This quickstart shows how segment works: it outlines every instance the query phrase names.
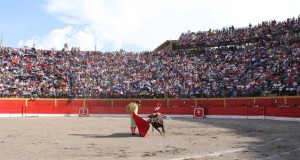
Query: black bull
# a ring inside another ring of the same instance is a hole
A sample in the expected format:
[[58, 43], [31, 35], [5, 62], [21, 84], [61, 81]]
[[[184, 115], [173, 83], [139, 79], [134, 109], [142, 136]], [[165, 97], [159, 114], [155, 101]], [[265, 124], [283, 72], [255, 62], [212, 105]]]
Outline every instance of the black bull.
[[[152, 127], [156, 129], [161, 135], [163, 131], [164, 134], [165, 132], [163, 120], [163, 115], [161, 113], [157, 112], [154, 113], [149, 115], [148, 116], [149, 119], [148, 122], [151, 123]], [[158, 129], [161, 128], [162, 128], [162, 132]]]

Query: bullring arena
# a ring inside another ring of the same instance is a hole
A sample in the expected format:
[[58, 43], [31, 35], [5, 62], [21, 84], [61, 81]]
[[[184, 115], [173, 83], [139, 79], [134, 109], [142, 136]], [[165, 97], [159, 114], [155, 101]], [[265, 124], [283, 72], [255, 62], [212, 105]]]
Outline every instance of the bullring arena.
[[[132, 136], [129, 127], [129, 116], [125, 112], [125, 104], [133, 100], [94, 100], [40, 99], [31, 101], [27, 99], [5, 99], [0, 101], [1, 113], [0, 126], [1, 124], [0, 155], [2, 160], [38, 160], [42, 159], [46, 160], [55, 159], [68, 160], [104, 159], [111, 160], [116, 159], [127, 160], [140, 159], [159, 160], [163, 159], [170, 160], [191, 160], [214, 159], [231, 160], [260, 159], [297, 160], [300, 155], [300, 137], [299, 116], [299, 108], [257, 107], [258, 108], [234, 106], [239, 105], [240, 101], [245, 103], [246, 99], [214, 99], [210, 100], [206, 99], [167, 100], [168, 104], [174, 107], [163, 106], [160, 110], [167, 116], [165, 120], [166, 132], [163, 136], [150, 128], [146, 137]], [[161, 101], [165, 104], [165, 100], [145, 100], [141, 100], [140, 116], [146, 120], [146, 115], [152, 111], [154, 104]], [[211, 108], [203, 107], [207, 118], [193, 117], [198, 114], [194, 112], [193, 103], [204, 104], [208, 102], [214, 103], [217, 107], [211, 106]], [[247, 101], [268, 104], [268, 99], [254, 98]], [[288, 97], [278, 97], [278, 100], [288, 102], [296, 99]], [[222, 102], [232, 106], [221, 107], [216, 104]], [[89, 114], [82, 113], [82, 106]], [[10, 103], [11, 107], [5, 107], [5, 103]], [[223, 112], [222, 116], [216, 109]], [[258, 111], [264, 111], [262, 116]], [[6, 113], [2, 112], [6, 109]]]
[[[300, 156], [300, 38], [300, 16], [280, 22], [275, 20], [265, 21], [260, 24], [242, 28], [232, 26], [214, 30], [182, 33], [178, 40], [168, 40], [153, 51], [137, 52], [127, 52], [123, 50], [113, 52], [89, 51], [81, 51], [79, 46], [69, 48], [67, 43], [62, 50], [45, 50], [34, 48], [13, 48], [0, 46], [0, 148], [0, 160], [116, 160], [227, 160], [298, 160]], [[162, 135], [150, 128], [146, 137], [131, 135], [129, 115], [125, 110], [126, 104], [140, 100], [139, 116], [146, 120], [148, 115], [154, 112], [157, 104], [163, 104], [158, 111], [166, 116], [164, 120], [166, 133]]]
[[1, 128], [0, 151], [1, 159], [6, 160], [12, 160], [16, 159], [23, 160], [50, 160], [54, 159], [61, 160], [81, 160], [106, 159], [111, 160], [118, 159], [129, 160], [140, 159], [159, 160], [163, 159], [168, 160], [198, 160], [207, 159], [222, 160], [268, 159], [277, 160], [275, 159], [297, 160], [300, 156], [300, 131], [299, 122], [295, 122], [264, 120], [210, 119], [194, 119], [190, 117], [183, 118], [175, 117], [171, 120], [165, 120], [167, 134], [162, 136], [156, 131], [150, 129], [146, 138], [142, 138], [138, 136], [132, 136], [129, 132], [129, 122], [128, 118], [122, 117], [105, 116], [105, 117], [42, 117], [10, 118], [1, 118], [0, 122]]

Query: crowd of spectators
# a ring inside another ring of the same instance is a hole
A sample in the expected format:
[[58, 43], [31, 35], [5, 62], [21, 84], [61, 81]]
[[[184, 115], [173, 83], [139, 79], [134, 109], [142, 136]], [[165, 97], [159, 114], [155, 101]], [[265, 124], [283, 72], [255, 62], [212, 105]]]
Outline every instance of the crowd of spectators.
[[111, 52], [83, 51], [76, 47], [59, 50], [45, 50], [9, 48], [0, 48], [0, 97], [63, 98], [178, 98], [193, 98], [234, 97], [281, 96], [287, 96], [300, 95], [300, 17], [280, 22], [272, 21], [245, 28], [238, 28], [230, 27], [221, 31], [212, 31], [193, 33], [189, 32], [181, 35], [179, 39], [179, 45], [182, 49], [171, 51], [145, 52], [137, 53], [122, 51]]
[[241, 45], [249, 43], [256, 43], [260, 41], [267, 41], [265, 42], [272, 41], [278, 34], [279, 36], [286, 35], [291, 35], [295, 33], [300, 33], [299, 19], [300, 21], [300, 14], [298, 18], [288, 18], [286, 21], [278, 22], [275, 20], [263, 22], [253, 27], [251, 23], [249, 26], [244, 28], [235, 28], [234, 26], [226, 27], [220, 30], [217, 29], [215, 30], [210, 29], [209, 31], [205, 31], [193, 32], [189, 31], [186, 33], [182, 33], [178, 40], [178, 48], [188, 48], [195, 47], [193, 48], [202, 47], [211, 47], [229, 45]]

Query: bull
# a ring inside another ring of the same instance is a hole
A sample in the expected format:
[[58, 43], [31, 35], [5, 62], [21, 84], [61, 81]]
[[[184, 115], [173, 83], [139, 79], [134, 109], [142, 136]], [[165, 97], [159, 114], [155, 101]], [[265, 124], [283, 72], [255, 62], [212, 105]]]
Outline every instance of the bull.
[[[149, 120], [148, 118], [148, 124], [149, 122], [152, 126], [154, 128], [161, 134], [165, 133], [163, 118], [164, 117], [161, 113], [157, 112], [155, 112], [149, 115], [148, 116]], [[160, 127], [162, 130], [162, 131], [159, 129]]]

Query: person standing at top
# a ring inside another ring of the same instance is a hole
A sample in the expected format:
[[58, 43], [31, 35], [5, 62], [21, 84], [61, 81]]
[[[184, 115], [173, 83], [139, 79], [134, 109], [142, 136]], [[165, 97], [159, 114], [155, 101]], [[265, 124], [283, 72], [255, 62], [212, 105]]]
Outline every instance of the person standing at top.
[[135, 101], [137, 102], [132, 102], [127, 105], [126, 108], [127, 113], [131, 114], [130, 115], [130, 124], [131, 124], [130, 126], [132, 135], [136, 135], [135, 130], [136, 132], [136, 126], [135, 122], [133, 118], [132, 112], [134, 112], [137, 116], [138, 112], [138, 108], [140, 107], [140, 101]]

